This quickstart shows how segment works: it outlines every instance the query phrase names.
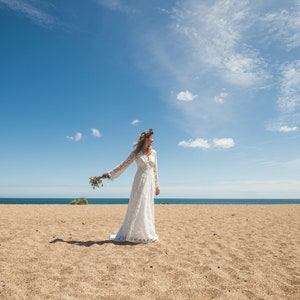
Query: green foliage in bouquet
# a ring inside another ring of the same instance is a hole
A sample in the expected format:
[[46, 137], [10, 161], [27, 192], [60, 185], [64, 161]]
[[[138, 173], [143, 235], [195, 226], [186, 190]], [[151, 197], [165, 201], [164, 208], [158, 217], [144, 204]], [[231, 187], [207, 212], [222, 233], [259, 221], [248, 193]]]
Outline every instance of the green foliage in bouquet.
[[70, 204], [73, 205], [86, 205], [88, 204], [88, 200], [85, 198], [81, 198], [73, 200]]

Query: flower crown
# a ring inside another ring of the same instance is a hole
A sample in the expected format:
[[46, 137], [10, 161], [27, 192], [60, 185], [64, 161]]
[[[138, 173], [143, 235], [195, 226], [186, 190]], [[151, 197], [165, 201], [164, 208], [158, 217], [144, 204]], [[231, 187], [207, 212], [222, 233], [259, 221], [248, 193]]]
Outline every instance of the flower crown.
[[142, 132], [140, 135], [140, 138], [138, 139], [142, 139], [147, 138], [154, 134], [153, 130], [151, 129], [149, 129], [149, 131]]
[[136, 145], [138, 144], [147, 138], [148, 138], [152, 135], [154, 134], [153, 129], [148, 129], [150, 130], [141, 133], [139, 137], [139, 140], [138, 141], [133, 144]]

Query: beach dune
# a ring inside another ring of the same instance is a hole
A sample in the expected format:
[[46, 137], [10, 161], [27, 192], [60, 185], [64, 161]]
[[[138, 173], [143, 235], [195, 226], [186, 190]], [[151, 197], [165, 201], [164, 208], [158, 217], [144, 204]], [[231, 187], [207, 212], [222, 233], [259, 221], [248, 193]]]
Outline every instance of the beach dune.
[[109, 236], [117, 232], [123, 220], [126, 210], [126, 205], [90, 205], [82, 206], [60, 205], [0, 205], [0, 299], [231, 299], [300, 299], [300, 205], [161, 205], [155, 205], [156, 221], [156, 228], [159, 238], [158, 242], [147, 244], [115, 244], [109, 241]]

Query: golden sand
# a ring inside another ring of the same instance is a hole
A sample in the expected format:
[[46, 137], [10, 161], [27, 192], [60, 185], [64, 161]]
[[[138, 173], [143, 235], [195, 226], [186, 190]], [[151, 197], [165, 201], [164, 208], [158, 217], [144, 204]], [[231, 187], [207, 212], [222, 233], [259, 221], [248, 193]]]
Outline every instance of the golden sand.
[[109, 236], [118, 230], [124, 217], [127, 205], [91, 205], [81, 206], [59, 205], [0, 205], [0, 299], [173, 299], [295, 299], [300, 300], [300, 205], [155, 205], [156, 229], [159, 236], [159, 242], [135, 245], [127, 244], [115, 244], [109, 241]]

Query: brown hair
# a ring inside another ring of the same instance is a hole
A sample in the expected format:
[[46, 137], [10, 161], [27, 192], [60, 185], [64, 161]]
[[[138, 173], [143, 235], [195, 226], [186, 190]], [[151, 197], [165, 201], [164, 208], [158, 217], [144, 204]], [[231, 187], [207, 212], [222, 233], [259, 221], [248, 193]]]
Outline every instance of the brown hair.
[[[149, 131], [145, 131], [140, 134], [139, 139], [138, 141], [134, 143], [135, 148], [134, 152], [137, 154], [141, 151], [144, 145], [146, 138], [148, 138], [154, 134], [153, 130], [151, 129], [147, 130]], [[151, 148], [149, 148], [148, 151], [151, 151]]]

